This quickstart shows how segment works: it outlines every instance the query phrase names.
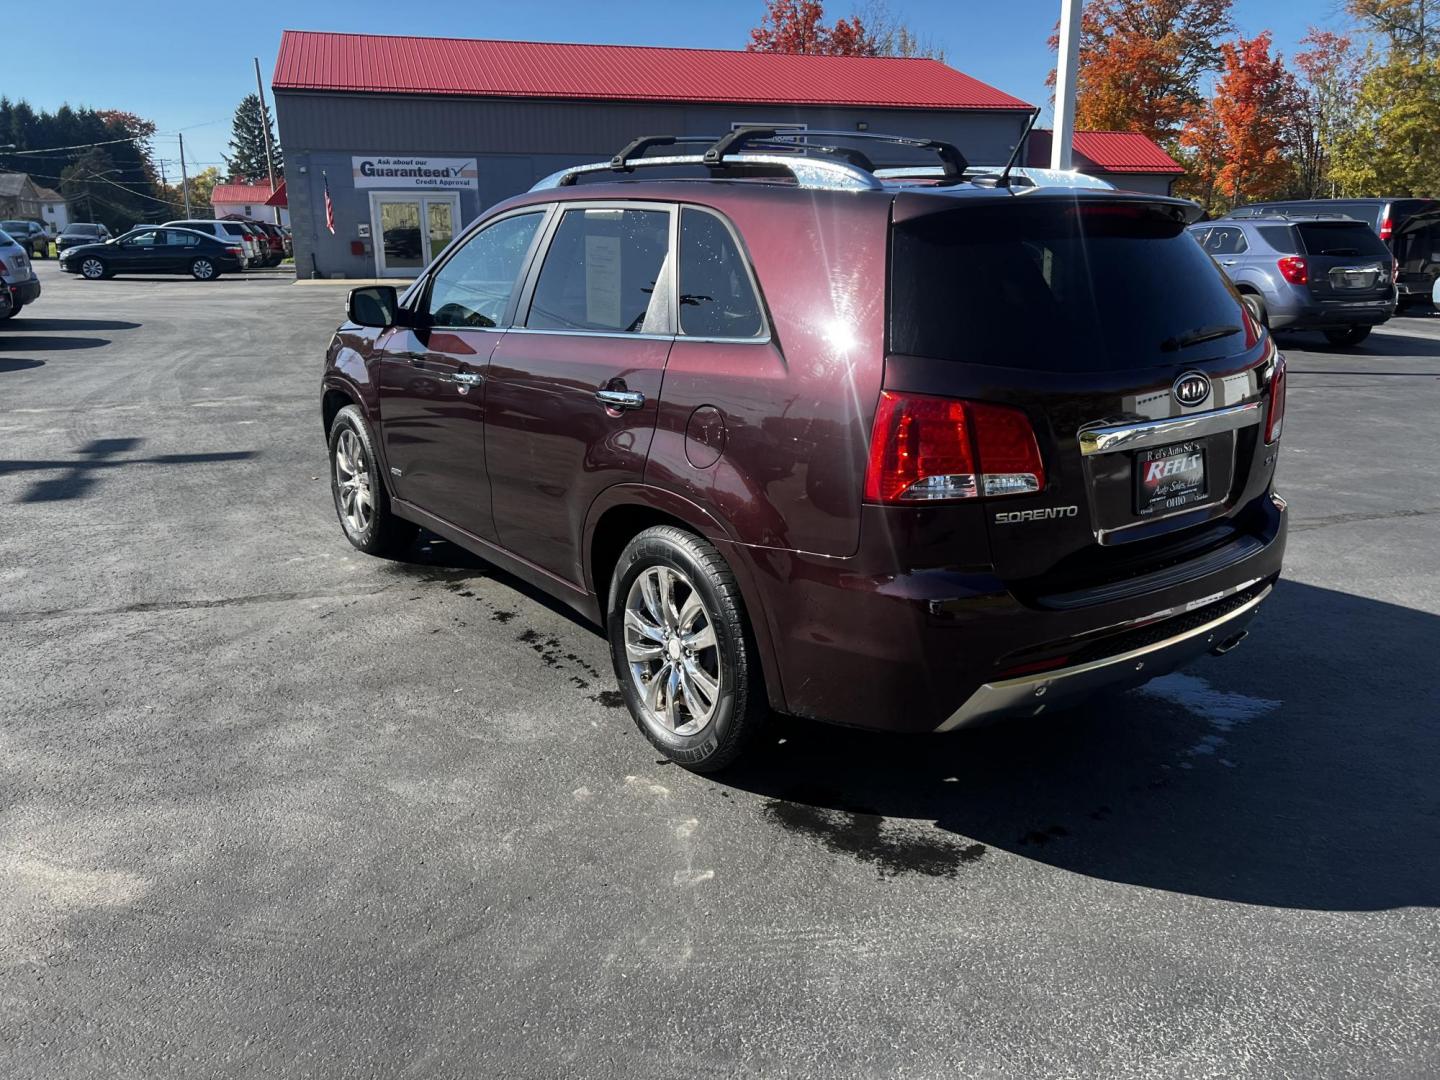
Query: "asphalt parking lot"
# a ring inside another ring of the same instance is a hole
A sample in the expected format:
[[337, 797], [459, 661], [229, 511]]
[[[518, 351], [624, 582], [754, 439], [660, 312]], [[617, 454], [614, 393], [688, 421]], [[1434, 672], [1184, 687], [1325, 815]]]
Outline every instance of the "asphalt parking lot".
[[604, 640], [488, 565], [435, 540], [397, 563], [362, 557], [346, 544], [330, 504], [317, 392], [323, 350], [344, 303], [342, 287], [289, 285], [282, 276], [82, 282], [40, 263], [45, 295], [0, 335], [0, 1077], [134, 1077], [1413, 1077], [1440, 1074], [1440, 481], [1440, 316], [1398, 318], [1355, 351], [1321, 350], [1319, 336], [1282, 339], [1292, 378], [1279, 485], [1293, 512], [1287, 575], [1240, 649], [1076, 714], [945, 738], [889, 738], [777, 720], [753, 763], [716, 780], [660, 764], [618, 703]]

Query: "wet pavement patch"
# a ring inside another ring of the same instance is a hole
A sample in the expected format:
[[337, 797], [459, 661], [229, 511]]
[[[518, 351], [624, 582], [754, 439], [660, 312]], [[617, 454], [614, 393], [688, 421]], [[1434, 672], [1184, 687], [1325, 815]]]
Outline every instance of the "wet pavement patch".
[[882, 879], [908, 874], [936, 877], [955, 877], [963, 866], [977, 862], [985, 852], [985, 845], [951, 839], [940, 835], [924, 836], [909, 834], [907, 827], [894, 825], [884, 829], [885, 820], [880, 814], [853, 810], [828, 810], [786, 800], [771, 800], [765, 808], [770, 818], [787, 830], [817, 840], [833, 852], [850, 856], [874, 866]]

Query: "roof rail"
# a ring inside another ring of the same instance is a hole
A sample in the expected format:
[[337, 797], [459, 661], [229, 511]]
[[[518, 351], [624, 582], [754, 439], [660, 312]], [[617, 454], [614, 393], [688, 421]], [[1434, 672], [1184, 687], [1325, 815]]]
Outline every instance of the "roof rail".
[[[1014, 187], [1014, 180], [1021, 180], [1036, 188], [1071, 188], [1097, 190], [1117, 190], [1115, 185], [1101, 178], [1071, 170], [1053, 170], [1046, 168], [1010, 167], [1007, 187]], [[897, 167], [877, 169], [874, 175], [879, 179], [892, 180], [912, 178], [925, 179], [940, 177], [943, 173], [939, 167]], [[998, 186], [1004, 171], [1000, 166], [970, 167], [964, 177], [978, 186]]]
[[[746, 125], [723, 136], [649, 135], [632, 140], [607, 162], [598, 162], [564, 168], [537, 182], [531, 191], [574, 185], [581, 176], [607, 171], [630, 173], [639, 168], [686, 166], [700, 166], [713, 170], [787, 171], [801, 188], [845, 190], [880, 190], [884, 185], [877, 177], [892, 170], [877, 170], [869, 157], [858, 149], [811, 140], [868, 140], [936, 153], [942, 163], [937, 169], [905, 170], [910, 176], [923, 172], [954, 184], [964, 181], [968, 162], [954, 145], [934, 140], [866, 132], [837, 131]], [[704, 153], [645, 157], [648, 149], [679, 146], [705, 144]]]

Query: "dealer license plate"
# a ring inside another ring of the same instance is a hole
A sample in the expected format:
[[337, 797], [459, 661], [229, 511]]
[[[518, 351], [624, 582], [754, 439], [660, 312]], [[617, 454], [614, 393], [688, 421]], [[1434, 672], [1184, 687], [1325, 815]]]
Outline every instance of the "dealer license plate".
[[1200, 443], [1191, 441], [1137, 452], [1134, 464], [1136, 487], [1136, 513], [1143, 516], [1168, 513], [1205, 500], [1208, 490], [1205, 450]]

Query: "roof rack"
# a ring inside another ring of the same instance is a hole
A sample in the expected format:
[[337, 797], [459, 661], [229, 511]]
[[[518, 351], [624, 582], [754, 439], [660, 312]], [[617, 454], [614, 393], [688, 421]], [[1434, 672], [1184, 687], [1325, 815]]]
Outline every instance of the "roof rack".
[[[934, 140], [866, 132], [837, 131], [746, 125], [718, 138], [714, 136], [650, 135], [634, 139], [608, 161], [574, 166], [559, 171], [535, 183], [531, 191], [574, 185], [581, 176], [608, 171], [628, 173], [642, 167], [702, 166], [712, 171], [773, 173], [777, 170], [789, 173], [800, 187], [839, 190], [881, 190], [884, 186], [870, 157], [853, 148], [812, 140], [866, 140], [935, 153], [942, 163], [934, 173], [942, 182], [963, 183], [968, 162], [954, 145]], [[682, 147], [686, 144], [707, 146], [701, 154], [675, 154], [647, 157], [645, 152], [656, 147]]]
[[1286, 220], [1323, 220], [1362, 221], [1350, 215], [1340, 212], [1310, 211], [1290, 211], [1261, 208], [1243, 208], [1235, 208], [1223, 217], [1233, 220], [1250, 220], [1262, 218], [1276, 218]]

